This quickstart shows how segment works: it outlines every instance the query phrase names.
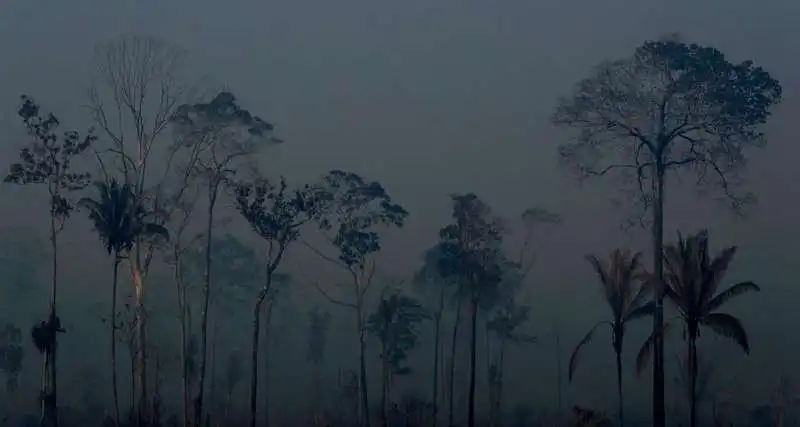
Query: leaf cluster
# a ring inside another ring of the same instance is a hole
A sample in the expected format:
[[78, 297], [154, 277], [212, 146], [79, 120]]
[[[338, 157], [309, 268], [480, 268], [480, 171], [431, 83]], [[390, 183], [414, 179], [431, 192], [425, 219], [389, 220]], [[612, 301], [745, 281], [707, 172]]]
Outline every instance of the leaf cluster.
[[339, 260], [349, 268], [363, 268], [367, 256], [381, 249], [378, 227], [403, 227], [409, 213], [401, 206], [395, 203], [381, 184], [375, 181], [368, 181], [354, 173], [337, 170], [331, 170], [315, 187], [315, 199], [318, 204], [315, 213], [315, 218], [322, 230], [334, 232], [332, 243], [339, 251]]
[[410, 352], [418, 342], [419, 337], [416, 326], [429, 317], [427, 312], [417, 300], [396, 291], [382, 298], [375, 312], [368, 317], [367, 324], [368, 330], [378, 338], [382, 345], [381, 359], [390, 366], [392, 375], [404, 375], [410, 373], [410, 367], [404, 365]]
[[21, 185], [32, 184], [47, 184], [50, 197], [51, 214], [63, 221], [71, 212], [73, 208], [72, 203], [63, 196], [63, 192], [83, 189], [89, 184], [90, 174], [71, 171], [71, 162], [75, 157], [80, 155], [94, 143], [96, 137], [91, 129], [83, 138], [75, 129], [57, 134], [60, 121], [51, 113], [45, 114], [40, 111], [40, 106], [30, 97], [21, 95], [22, 104], [17, 114], [21, 117], [26, 127], [27, 133], [31, 138], [31, 142], [20, 150], [18, 162], [12, 164], [3, 182]]

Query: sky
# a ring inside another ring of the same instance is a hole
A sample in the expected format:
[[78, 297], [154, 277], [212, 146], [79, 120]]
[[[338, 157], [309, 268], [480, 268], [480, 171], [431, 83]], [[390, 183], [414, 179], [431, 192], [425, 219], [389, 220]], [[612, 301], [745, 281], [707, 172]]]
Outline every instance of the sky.
[[[616, 191], [608, 181], [580, 185], [557, 164], [556, 148], [568, 135], [548, 122], [556, 100], [600, 61], [626, 56], [645, 40], [677, 32], [687, 40], [719, 48], [734, 60], [753, 59], [783, 84], [784, 99], [768, 126], [769, 147], [750, 156], [749, 185], [761, 201], [741, 220], [678, 184], [667, 196], [667, 238], [677, 231], [710, 227], [713, 246], [740, 245], [730, 281], [753, 279], [764, 286], [749, 304], [733, 304], [730, 309], [742, 317], [753, 337], [753, 353], [748, 359], [728, 347], [708, 338], [710, 351], [719, 353], [737, 381], [758, 380], [742, 398], [762, 400], [800, 354], [800, 338], [786, 325], [798, 322], [795, 259], [800, 233], [795, 221], [800, 213], [796, 143], [794, 120], [798, 110], [800, 59], [795, 53], [800, 3], [789, 0], [747, 1], [557, 0], [439, 0], [392, 2], [359, 0], [274, 2], [153, 0], [4, 0], [0, 6], [0, 50], [4, 53], [0, 70], [0, 156], [11, 161], [22, 140], [16, 105], [18, 95], [28, 93], [75, 127], [88, 126], [85, 92], [92, 79], [93, 44], [124, 34], [154, 35], [187, 49], [194, 72], [225, 83], [247, 108], [272, 122], [286, 145], [265, 151], [263, 162], [270, 170], [303, 181], [332, 168], [351, 170], [380, 181], [412, 213], [406, 232], [392, 234], [386, 249], [393, 268], [402, 273], [418, 263], [420, 251], [433, 242], [439, 227], [447, 221], [449, 193], [472, 191], [493, 205], [498, 213], [513, 217], [529, 206], [544, 206], [563, 214], [566, 223], [542, 238], [543, 251], [527, 292], [537, 320], [532, 329], [543, 338], [540, 344], [515, 356], [514, 362], [526, 377], [544, 384], [533, 391], [525, 380], [510, 387], [552, 403], [553, 365], [552, 324], [558, 323], [565, 352], [606, 311], [583, 255], [630, 245], [641, 251], [648, 248], [644, 230], [620, 231], [623, 212], [609, 203]], [[614, 404], [600, 390], [613, 391], [610, 350], [600, 340], [589, 349], [594, 355], [568, 392], [568, 398], [594, 405]], [[3, 187], [0, 193], [24, 202], [0, 205], [2, 223], [33, 226], [39, 218], [27, 212], [38, 196], [27, 190]], [[66, 238], [74, 245], [94, 245], [93, 238], [75, 231]], [[650, 380], [629, 378], [632, 388], [645, 391]], [[646, 400], [633, 396], [630, 401], [644, 406]]]

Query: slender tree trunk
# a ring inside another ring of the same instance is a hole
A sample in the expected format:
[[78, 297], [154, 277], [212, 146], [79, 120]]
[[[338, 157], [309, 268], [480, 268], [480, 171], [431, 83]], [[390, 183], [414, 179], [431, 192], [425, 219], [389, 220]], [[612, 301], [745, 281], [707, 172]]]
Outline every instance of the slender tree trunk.
[[[364, 427], [370, 427], [371, 422], [369, 402], [367, 374], [366, 367], [366, 328], [364, 324], [363, 313], [363, 302], [359, 296], [357, 306], [357, 318], [359, 337], [359, 385], [361, 397], [361, 405], [363, 409], [362, 416], [362, 420], [359, 424]], [[361, 287], [358, 284], [359, 293]]]
[[621, 345], [615, 345], [616, 366], [617, 372], [617, 381], [618, 403], [618, 415], [619, 423], [620, 427], [624, 427], [624, 415], [623, 392], [622, 365], [622, 349]]
[[450, 355], [448, 394], [448, 427], [452, 427], [454, 424], [454, 405], [455, 377], [456, 355], [458, 333], [461, 317], [462, 300], [459, 297], [457, 304], [455, 315], [451, 342]]
[[119, 406], [118, 385], [117, 368], [116, 335], [117, 325], [116, 321], [118, 277], [120, 259], [119, 255], [115, 250], [114, 254], [111, 304], [110, 322], [111, 328], [111, 373], [116, 426], [120, 426], [120, 413]]
[[387, 407], [388, 403], [389, 371], [388, 361], [386, 360], [387, 346], [384, 338], [381, 344], [382, 348], [382, 364], [381, 399], [381, 418], [383, 427], [389, 427]]
[[195, 398], [195, 426], [200, 427], [203, 419], [203, 404], [207, 362], [208, 330], [208, 323], [211, 280], [211, 260], [212, 234], [214, 210], [218, 192], [218, 183], [215, 177], [209, 185], [209, 202], [207, 212], [206, 234], [205, 257], [204, 287], [201, 326], [201, 348], [200, 355], [201, 359], [197, 394]]
[[503, 385], [504, 365], [506, 344], [505, 337], [501, 341], [499, 351], [499, 359], [497, 363], [497, 387], [495, 404], [497, 420], [495, 425], [499, 425], [502, 417], [502, 409]]
[[187, 360], [187, 343], [186, 294], [182, 275], [180, 270], [181, 266], [180, 255], [176, 253], [174, 272], [179, 307], [180, 345], [181, 376], [182, 408], [182, 426], [189, 427], [190, 423], [189, 416], [189, 376]]
[[[251, 357], [250, 401], [250, 410], [249, 427], [255, 427], [256, 423], [257, 409], [258, 373], [258, 358], [261, 308], [267, 293], [266, 289], [262, 289], [258, 296], [255, 304], [253, 313]], [[270, 280], [268, 274], [268, 281]]]
[[271, 322], [273, 314], [274, 304], [274, 297], [267, 301], [264, 336], [265, 345], [264, 354], [262, 355], [264, 366], [263, 364], [264, 374], [263, 372], [264, 384], [263, 388], [264, 394], [264, 403], [265, 421], [264, 425], [267, 426], [271, 424], [271, 411], [270, 392], [271, 384], [270, 377], [271, 367], [270, 358], [271, 354], [270, 350], [271, 346]]
[[[665, 427], [666, 423], [665, 402], [664, 355], [664, 344], [662, 332], [664, 322], [663, 315], [663, 293], [662, 289], [657, 289], [655, 297], [656, 309], [653, 317], [654, 321], [653, 332], [657, 334], [654, 343], [653, 384], [653, 427]], [[663, 282], [663, 235], [664, 221], [663, 217], [664, 195], [664, 168], [661, 161], [657, 158], [656, 163], [654, 181], [654, 199], [652, 232], [653, 230], [654, 270], [658, 283]]]
[[135, 321], [137, 342], [136, 363], [138, 367], [137, 371], [139, 391], [137, 408], [136, 412], [137, 425], [142, 425], [147, 423], [147, 406], [148, 401], [147, 386], [146, 351], [146, 338], [144, 292], [144, 286], [141, 265], [140, 240], [136, 244], [136, 254], [134, 263], [131, 264], [132, 274], [135, 291], [136, 306], [135, 313], [136, 319]]
[[689, 335], [688, 344], [689, 359], [690, 391], [690, 427], [697, 427], [697, 408], [698, 404], [697, 399], [697, 386], [698, 366], [698, 362], [696, 342], [697, 335], [692, 330]]
[[217, 383], [217, 357], [218, 323], [219, 319], [217, 313], [220, 311], [215, 311], [212, 322], [211, 347], [211, 372], [209, 396], [209, 401], [210, 409], [206, 415], [206, 425], [210, 427], [210, 417], [216, 417], [217, 391], [216, 385]]
[[440, 291], [438, 307], [434, 317], [434, 334], [433, 373], [432, 394], [431, 392], [432, 406], [432, 427], [437, 427], [438, 421], [438, 391], [439, 387], [438, 383], [439, 379], [439, 360], [441, 351], [440, 336], [441, 323], [444, 301], [444, 286], [440, 286]]
[[470, 354], [470, 376], [469, 387], [468, 410], [468, 427], [475, 427], [475, 402], [476, 380], [476, 372], [477, 334], [477, 319], [478, 303], [477, 298], [473, 297], [471, 303], [471, 331]]
[[53, 338], [52, 346], [45, 356], [46, 364], [49, 369], [49, 389], [45, 395], [48, 401], [46, 405], [46, 409], [49, 413], [50, 422], [53, 427], [58, 427], [57, 383], [57, 335], [59, 326], [56, 319], [58, 319], [56, 306], [57, 294], [58, 272], [57, 234], [54, 214], [51, 211], [50, 222], [50, 226], [52, 257], [52, 286], [51, 303], [48, 326], [51, 331]]

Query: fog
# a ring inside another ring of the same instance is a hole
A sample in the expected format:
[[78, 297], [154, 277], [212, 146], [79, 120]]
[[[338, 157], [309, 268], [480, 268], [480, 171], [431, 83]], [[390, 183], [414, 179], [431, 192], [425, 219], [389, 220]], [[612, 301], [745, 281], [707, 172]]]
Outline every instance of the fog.
[[[756, 3], [741, 0], [687, 1], [422, 1], [390, 2], [302, 0], [272, 4], [239, 1], [211, 2], [206, 0], [36, 1], [6, 0], [0, 3], [0, 159], [9, 166], [29, 139], [17, 111], [23, 93], [60, 118], [63, 130], [93, 127], [88, 90], [99, 81], [94, 46], [126, 35], [154, 37], [186, 50], [185, 79], [210, 91], [224, 86], [243, 108], [275, 125], [275, 135], [286, 142], [259, 151], [257, 163], [267, 177], [285, 175], [292, 184], [309, 183], [333, 168], [353, 172], [380, 184], [410, 214], [403, 228], [383, 231], [377, 277], [365, 300], [367, 315], [375, 311], [383, 286], [400, 287], [428, 307], [435, 302], [411, 283], [426, 250], [438, 241], [440, 228], [452, 222], [451, 193], [475, 193], [511, 224], [507, 245], [518, 252], [523, 239], [522, 211], [540, 206], [561, 216], [561, 224], [537, 226], [533, 240], [536, 258], [517, 298], [532, 310], [524, 331], [537, 337], [536, 343], [509, 347], [506, 354], [503, 412], [524, 404], [535, 414], [569, 411], [573, 404], [615, 414], [617, 402], [614, 362], [609, 330], [601, 330], [584, 351], [573, 381], [566, 380], [568, 355], [592, 325], [610, 316], [594, 271], [584, 257], [588, 253], [604, 257], [616, 247], [644, 251], [644, 265], [652, 265], [649, 228], [622, 226], [630, 211], [613, 179], [599, 178], [581, 183], [559, 163], [557, 147], [568, 140], [569, 133], [550, 124], [556, 101], [604, 60], [628, 57], [645, 41], [678, 32], [685, 41], [716, 47], [734, 62], [753, 60], [782, 84], [783, 98], [764, 128], [769, 142], [765, 149], [747, 151], [746, 188], [759, 198], [741, 217], [692, 189], [691, 179], [670, 178], [665, 211], [665, 241], [707, 227], [714, 252], [736, 244], [739, 250], [724, 282], [753, 280], [762, 291], [733, 302], [723, 310], [741, 318], [750, 337], [751, 354], [746, 355], [729, 341], [704, 332], [700, 344], [702, 360], [713, 360], [710, 388], [745, 409], [772, 403], [783, 376], [794, 377], [800, 339], [790, 326], [799, 321], [794, 264], [800, 233], [795, 220], [800, 214], [795, 122], [800, 64], [793, 45], [800, 37], [800, 3], [784, 0]], [[274, 307], [265, 352], [269, 354], [267, 385], [259, 384], [259, 423], [263, 423], [264, 389], [269, 393], [271, 418], [275, 426], [309, 422], [311, 396], [317, 390], [337, 408], [339, 370], [358, 370], [358, 339], [353, 311], [331, 302], [312, 285], [316, 283], [335, 298], [348, 298], [337, 285], [351, 278], [300, 242], [291, 247], [279, 271], [291, 276]], [[59, 237], [59, 315], [67, 332], [58, 336], [59, 407], [94, 409], [92, 424], [112, 412], [107, 315], [112, 263], [83, 211], [76, 211]], [[0, 185], [4, 270], [0, 320], [13, 323], [22, 331], [23, 361], [18, 390], [0, 395], [13, 408], [11, 422], [31, 413], [36, 417], [42, 359], [30, 341], [30, 327], [47, 316], [50, 275], [47, 192], [43, 187]], [[170, 268], [158, 254], [147, 280], [150, 388], [158, 380], [153, 370], [162, 369], [160, 386], [168, 415], [180, 416], [181, 384], [176, 289]], [[236, 290], [225, 311], [216, 299], [210, 305], [216, 356], [210, 356], [205, 398], [225, 402], [225, 373], [230, 353], [239, 353], [243, 377], [231, 395], [237, 425], [246, 422], [249, 405], [249, 353], [253, 305], [258, 286]], [[632, 324], [625, 345], [625, 404], [628, 417], [650, 425], [652, 370], [636, 375], [633, 364], [637, 351], [652, 330], [650, 319]], [[432, 339], [428, 320], [409, 358], [411, 373], [396, 380], [393, 392], [397, 400], [404, 393], [430, 399]], [[260, 254], [265, 245], [236, 211], [231, 194], [223, 190], [214, 236], [232, 235]], [[306, 356], [309, 310], [315, 307], [330, 313], [333, 319], [317, 384]], [[685, 413], [685, 401], [674, 379], [685, 347], [678, 330], [666, 339], [666, 412]], [[466, 426], [469, 367], [469, 332], [463, 327], [458, 345], [455, 385], [455, 422]], [[477, 413], [481, 421], [488, 411], [484, 334], [478, 332]], [[380, 342], [366, 337], [371, 401], [380, 404]], [[128, 411], [131, 393], [129, 348], [119, 343], [120, 409]], [[133, 285], [125, 262], [120, 269], [120, 311]], [[442, 325], [442, 350], [448, 352], [452, 329], [449, 307]], [[304, 233], [314, 247], [325, 246], [318, 231]], [[439, 401], [440, 425], [446, 425], [447, 399]], [[218, 275], [211, 286], [245, 280]], [[192, 230], [203, 231], [204, 212], [192, 222]], [[76, 167], [97, 168], [89, 155]], [[108, 136], [98, 131], [98, 144], [108, 143]], [[202, 286], [202, 268], [191, 279]], [[684, 421], [682, 416], [670, 416], [669, 425]], [[165, 158], [152, 160], [163, 171]]]

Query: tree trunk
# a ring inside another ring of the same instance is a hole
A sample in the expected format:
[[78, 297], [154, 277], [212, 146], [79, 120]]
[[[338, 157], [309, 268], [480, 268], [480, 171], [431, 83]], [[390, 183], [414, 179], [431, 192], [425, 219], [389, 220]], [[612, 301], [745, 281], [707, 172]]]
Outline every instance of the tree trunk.
[[57, 383], [56, 378], [57, 372], [56, 363], [57, 341], [57, 325], [56, 321], [57, 317], [56, 303], [58, 276], [58, 262], [56, 220], [53, 212], [51, 210], [50, 221], [50, 235], [52, 255], [52, 281], [50, 311], [47, 326], [52, 334], [53, 341], [45, 353], [44, 362], [45, 373], [43, 382], [42, 423], [48, 422], [54, 427], [58, 427], [57, 392]]
[[180, 255], [176, 253], [174, 272], [174, 277], [178, 294], [180, 333], [180, 350], [182, 390], [182, 407], [183, 427], [189, 427], [190, 423], [189, 416], [189, 378], [187, 354], [187, 341], [186, 294], [183, 280], [180, 269], [181, 267]]
[[197, 396], [195, 398], [195, 426], [200, 427], [203, 417], [203, 405], [207, 360], [208, 330], [208, 314], [210, 296], [211, 280], [211, 255], [212, 239], [213, 217], [218, 191], [218, 184], [214, 178], [209, 185], [209, 202], [207, 212], [206, 234], [205, 257], [204, 287], [201, 323], [201, 349], [200, 353], [201, 361], [200, 366]]
[[132, 274], [134, 285], [136, 305], [135, 312], [136, 319], [135, 319], [137, 343], [136, 362], [138, 366], [137, 372], [139, 391], [136, 413], [137, 425], [141, 425], [146, 422], [148, 401], [147, 386], [146, 351], [144, 289], [141, 267], [140, 242], [136, 243], [136, 257], [135, 264], [131, 263]]
[[624, 416], [623, 393], [622, 366], [622, 349], [621, 345], [615, 345], [616, 364], [617, 374], [617, 381], [618, 403], [618, 415], [619, 423], [620, 427], [624, 427]]
[[450, 352], [450, 357], [448, 393], [448, 427], [452, 427], [454, 424], [454, 410], [455, 372], [456, 354], [458, 333], [461, 316], [462, 300], [458, 298], [454, 321]]
[[[656, 309], [653, 317], [654, 321], [653, 332], [657, 334], [654, 341], [653, 386], [653, 427], [665, 427], [666, 423], [665, 402], [664, 355], [664, 344], [662, 332], [664, 322], [663, 315], [663, 290], [657, 288], [655, 297]], [[654, 181], [654, 198], [652, 231], [653, 235], [654, 265], [653, 269], [658, 283], [663, 283], [663, 237], [664, 221], [663, 217], [664, 195], [664, 167], [661, 161], [657, 158], [656, 163]]]
[[504, 337], [501, 341], [499, 351], [499, 360], [497, 363], [497, 385], [495, 407], [497, 417], [496, 424], [499, 425], [502, 417], [502, 411], [503, 383], [505, 352], [506, 342]]
[[689, 335], [688, 343], [689, 359], [690, 391], [690, 427], [697, 427], [697, 389], [698, 363], [696, 343], [697, 335], [692, 331]]
[[387, 404], [388, 406], [389, 369], [388, 362], [386, 357], [387, 353], [387, 347], [385, 337], [381, 344], [382, 348], [381, 355], [382, 362], [381, 364], [382, 368], [381, 395], [381, 418], [383, 427], [389, 427], [388, 419]]
[[440, 291], [438, 307], [434, 317], [434, 345], [433, 378], [431, 398], [432, 400], [432, 427], [437, 427], [438, 421], [438, 392], [440, 347], [440, 333], [441, 323], [444, 301], [444, 286], [440, 286]]
[[263, 364], [264, 371], [263, 375], [264, 381], [263, 392], [264, 390], [264, 405], [265, 421], [264, 425], [267, 426], [271, 424], [271, 413], [270, 390], [271, 386], [270, 375], [271, 370], [270, 366], [271, 362], [270, 358], [271, 334], [271, 322], [273, 314], [274, 304], [274, 297], [268, 301], [266, 309], [264, 337], [265, 345], [264, 355], [262, 355], [264, 366]]
[[116, 426], [120, 426], [120, 413], [119, 408], [118, 385], [116, 347], [116, 335], [117, 325], [116, 321], [117, 301], [118, 274], [120, 259], [119, 254], [115, 251], [114, 254], [111, 305], [110, 321], [111, 329], [111, 372], [115, 420]]
[[[261, 307], [266, 296], [267, 290], [262, 288], [256, 301], [253, 314], [253, 323], [251, 355], [251, 367], [250, 398], [250, 412], [249, 427], [255, 427], [256, 423], [257, 409], [258, 366], [259, 337], [260, 327], [260, 321]], [[268, 274], [267, 281], [270, 282], [270, 277]]]
[[477, 319], [478, 303], [477, 298], [473, 297], [471, 304], [471, 331], [470, 354], [470, 376], [469, 387], [468, 410], [468, 427], [475, 427], [475, 402], [476, 380], [476, 372], [477, 334]]
[[214, 315], [213, 314], [211, 337], [211, 373], [209, 395], [209, 401], [210, 409], [206, 415], [206, 425], [210, 427], [210, 417], [216, 417], [217, 401], [217, 390], [216, 386], [217, 382], [217, 359], [218, 321], [219, 323], [218, 315], [219, 311], [216, 311]]
[[[366, 330], [363, 317], [363, 302], [359, 296], [357, 307], [357, 320], [359, 332], [359, 385], [361, 397], [362, 418], [358, 425], [365, 427], [370, 427], [371, 422], [369, 402], [367, 374], [366, 367]], [[360, 291], [360, 285], [356, 287]]]

